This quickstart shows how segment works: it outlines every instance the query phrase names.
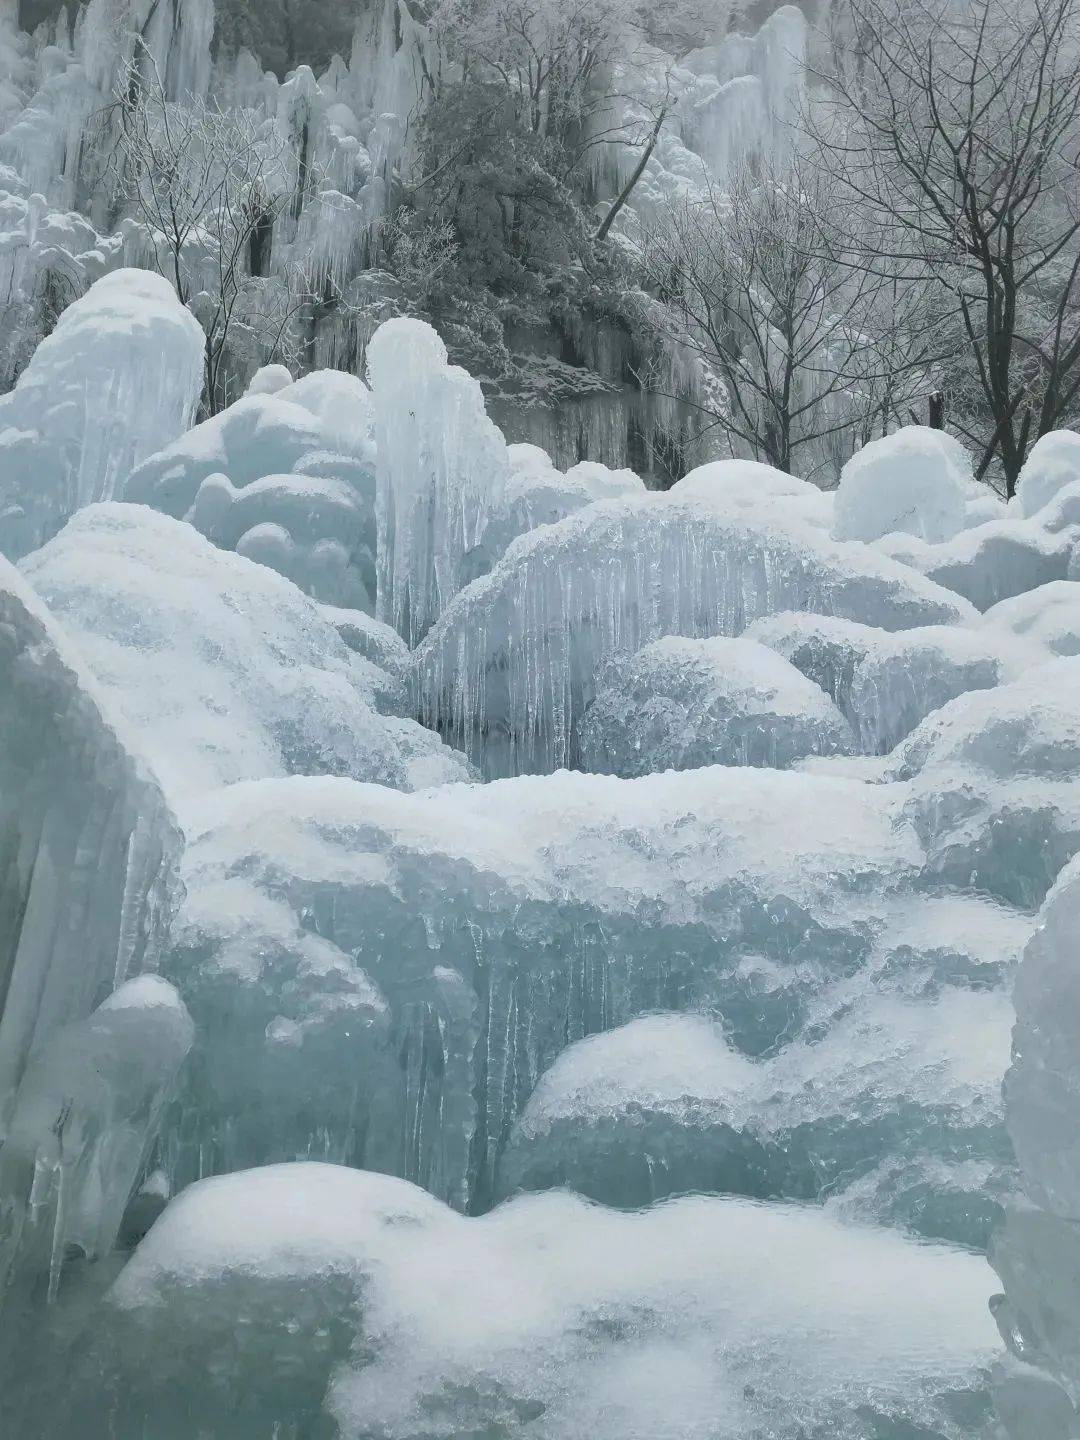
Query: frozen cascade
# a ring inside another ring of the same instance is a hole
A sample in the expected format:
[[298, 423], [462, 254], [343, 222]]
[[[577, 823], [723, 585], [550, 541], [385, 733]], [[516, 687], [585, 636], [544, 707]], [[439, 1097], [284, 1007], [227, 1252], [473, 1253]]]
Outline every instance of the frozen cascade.
[[479, 384], [461, 368], [448, 365], [445, 346], [431, 327], [417, 320], [395, 319], [379, 327], [368, 348], [368, 368], [375, 399], [377, 451], [379, 548], [378, 615], [414, 644], [427, 633], [465, 582], [469, 553], [481, 543], [488, 513], [502, 498], [510, 467], [502, 434], [488, 418]]
[[[889, 630], [970, 619], [966, 602], [863, 547], [834, 543], [813, 526], [782, 527], [775, 515], [730, 516], [713, 501], [673, 493], [599, 502], [516, 540], [492, 571], [461, 592], [414, 654], [417, 701], [422, 720], [481, 762], [489, 775], [551, 770], [577, 761], [577, 726], [594, 694], [596, 670], [610, 655], [633, 652], [664, 636], [737, 636], [755, 619], [778, 610], [803, 609], [865, 620]], [[656, 585], [658, 574], [671, 577], [671, 584]]]
[[144, 271], [119, 270], [97, 282], [86, 296], [66, 309], [54, 333], [40, 345], [14, 391], [0, 399], [0, 551], [16, 559], [50, 539], [80, 507], [116, 497], [134, 466], [165, 442], [186, 431], [193, 421], [202, 385], [204, 338], [198, 323], [180, 304], [168, 281]]

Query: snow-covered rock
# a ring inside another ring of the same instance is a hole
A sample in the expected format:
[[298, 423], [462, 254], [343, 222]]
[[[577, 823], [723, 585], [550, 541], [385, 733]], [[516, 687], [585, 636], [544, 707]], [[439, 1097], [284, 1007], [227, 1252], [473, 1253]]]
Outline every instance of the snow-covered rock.
[[1070, 430], [1060, 430], [1041, 436], [1031, 448], [1019, 477], [1017, 487], [1017, 498], [1023, 515], [1030, 518], [1042, 511], [1060, 491], [1080, 480], [1080, 434]]

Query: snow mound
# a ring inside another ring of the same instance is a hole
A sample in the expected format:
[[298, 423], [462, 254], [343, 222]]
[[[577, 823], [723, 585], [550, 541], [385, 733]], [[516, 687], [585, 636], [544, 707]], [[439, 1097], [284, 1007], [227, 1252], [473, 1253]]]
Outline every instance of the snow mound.
[[1007, 631], [1024, 641], [1035, 654], [1040, 646], [1057, 655], [1071, 656], [1080, 654], [1080, 582], [1073, 580], [1059, 580], [1001, 602], [986, 612], [982, 622], [986, 628]]
[[948, 540], [963, 528], [967, 497], [965, 481], [970, 474], [970, 463], [959, 445], [939, 431], [920, 426], [909, 426], [863, 447], [844, 466], [835, 500], [834, 534], [837, 539], [871, 541], [895, 533], [911, 534], [932, 544]]
[[229, 1424], [254, 1434], [272, 1422], [305, 1431], [335, 1423], [343, 1437], [502, 1433], [650, 1440], [668, 1430], [674, 1413], [684, 1440], [715, 1436], [718, 1414], [732, 1440], [766, 1432], [784, 1440], [815, 1432], [850, 1440], [869, 1431], [912, 1430], [935, 1440], [958, 1440], [966, 1428], [953, 1417], [995, 1349], [985, 1265], [975, 1257], [801, 1209], [700, 1196], [631, 1214], [609, 1211], [565, 1193], [522, 1198], [476, 1220], [459, 1217], [400, 1180], [298, 1164], [217, 1179], [192, 1188], [166, 1211], [114, 1287], [71, 1387], [82, 1414], [99, 1414], [104, 1383], [114, 1426], [155, 1429], [182, 1390], [191, 1423], [212, 1433]]
[[963, 532], [942, 545], [927, 545], [918, 540], [892, 537], [880, 546], [894, 557], [967, 600], [983, 613], [1003, 600], [1067, 577], [1076, 537], [1068, 528], [1054, 533], [1038, 521], [1010, 518], [990, 521]]
[[271, 570], [214, 547], [189, 526], [137, 505], [106, 505], [82, 510], [56, 540], [24, 561], [24, 573], [76, 639], [102, 689], [130, 727], [173, 801], [179, 805], [216, 786], [266, 776], [329, 772], [406, 788], [464, 778], [469, 772], [461, 759], [412, 721], [379, 715], [366, 671], [313, 601]]
[[1017, 487], [1017, 499], [1024, 517], [1033, 517], [1045, 508], [1060, 491], [1080, 480], [1080, 434], [1074, 431], [1063, 430], [1051, 432], [1040, 437], [1032, 447], [1019, 476]]
[[718, 636], [703, 640], [669, 637], [655, 642], [628, 659], [610, 662], [597, 677], [597, 695], [584, 717], [579, 732], [583, 768], [626, 776], [720, 764], [787, 768], [810, 755], [842, 754], [853, 746], [851, 730], [828, 696], [772, 650], [751, 640]]
[[106, 276], [64, 311], [52, 335], [39, 346], [13, 392], [0, 399], [0, 549], [14, 560], [46, 542], [80, 507], [119, 496], [132, 469], [162, 443], [184, 432], [193, 420], [202, 385], [204, 337], [196, 320], [179, 302], [170, 285], [159, 276], [140, 270], [120, 270]]

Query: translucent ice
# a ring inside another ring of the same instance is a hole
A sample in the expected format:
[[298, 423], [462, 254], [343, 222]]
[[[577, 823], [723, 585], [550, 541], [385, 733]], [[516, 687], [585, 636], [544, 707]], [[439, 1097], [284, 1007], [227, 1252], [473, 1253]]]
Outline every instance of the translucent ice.
[[445, 346], [431, 327], [418, 320], [393, 319], [381, 326], [368, 345], [367, 363], [375, 399], [378, 456], [379, 614], [413, 644], [425, 634], [468, 578], [467, 557], [481, 543], [489, 512], [502, 498], [510, 466], [503, 436], [487, 416], [480, 384], [459, 367], [448, 365]]
[[193, 420], [202, 385], [204, 338], [200, 327], [163, 278], [145, 271], [120, 270], [97, 282], [85, 296], [65, 310], [53, 334], [40, 345], [14, 391], [0, 400], [0, 549], [15, 559], [50, 539], [80, 507], [118, 496], [132, 468], [163, 443], [184, 432]]
[[127, 732], [78, 651], [19, 574], [0, 559], [0, 855], [0, 1136], [9, 1123], [27, 1066], [61, 1027], [83, 1021], [123, 981], [156, 964], [175, 900], [175, 873], [180, 837], [159, 788], [137, 756], [137, 741]]
[[462, 778], [469, 772], [461, 759], [412, 721], [379, 715], [366, 663], [351, 652], [314, 602], [274, 571], [214, 547], [191, 527], [141, 506], [115, 504], [82, 510], [56, 540], [24, 561], [24, 572], [78, 641], [98, 681], [138, 737], [170, 797], [178, 804], [215, 786], [246, 779], [295, 773], [335, 773], [408, 787]]
[[758, 617], [781, 610], [809, 610], [867, 621], [891, 630], [970, 618], [970, 607], [911, 571], [863, 547], [836, 543], [809, 525], [789, 530], [759, 516], [731, 517], [710, 501], [671, 494], [596, 503], [557, 524], [542, 527], [517, 540], [494, 569], [459, 594], [414, 655], [418, 698], [423, 719], [482, 760], [489, 773], [548, 771], [577, 760], [577, 724], [593, 696], [597, 667], [615, 653], [634, 651], [665, 635], [737, 635]]
[[927, 545], [914, 538], [891, 537], [882, 548], [939, 584], [966, 598], [980, 611], [985, 611], [1000, 601], [1067, 577], [1075, 536], [1067, 531], [1049, 531], [1036, 520], [1010, 518], [993, 520], [964, 531], [941, 545]]
[[[198, 1017], [210, 994], [219, 1013], [251, 1017], [252, 1040], [283, 1003], [280, 988], [294, 983], [286, 960], [272, 962], [267, 926], [283, 937], [311, 934], [370, 976], [388, 1005], [394, 1053], [404, 1060], [375, 1092], [376, 1119], [352, 1141], [356, 1162], [422, 1180], [454, 1204], [483, 1205], [508, 1130], [538, 1078], [568, 1041], [656, 1008], [719, 1004], [742, 1043], [759, 1051], [778, 1039], [826, 980], [867, 957], [883, 895], [914, 883], [923, 859], [888, 787], [773, 771], [713, 768], [634, 780], [569, 773], [407, 795], [333, 779], [259, 782], [208, 797], [191, 817], [184, 880], [188, 896], [167, 970]], [[243, 1115], [251, 1081], [241, 1073], [210, 1095], [204, 1125], [225, 1134], [229, 1115]], [[310, 1085], [321, 1085], [317, 1050]]]
[[848, 751], [854, 743], [848, 724], [828, 696], [775, 652], [749, 639], [721, 637], [695, 640], [674, 636], [656, 641], [627, 660], [610, 662], [597, 677], [597, 696], [584, 716], [579, 733], [583, 768], [628, 776], [716, 764], [755, 765], [784, 769], [811, 754], [833, 754]]

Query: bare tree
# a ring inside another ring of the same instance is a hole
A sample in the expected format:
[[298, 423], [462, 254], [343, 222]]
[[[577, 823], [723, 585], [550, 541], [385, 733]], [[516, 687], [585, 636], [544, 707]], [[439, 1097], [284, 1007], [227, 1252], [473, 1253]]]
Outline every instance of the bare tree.
[[939, 307], [952, 313], [965, 347], [977, 414], [967, 425], [954, 414], [951, 421], [978, 450], [980, 477], [999, 462], [1007, 495], [1012, 495], [1029, 446], [1039, 436], [1073, 418], [1080, 389], [1080, 215], [1076, 162], [1080, 143], [1080, 2], [1053, 0], [1039, 6], [1008, 0], [848, 0], [856, 40], [851, 53], [825, 75], [826, 95], [812, 124], [816, 139], [832, 156], [834, 171], [851, 198], [881, 218], [881, 244], [871, 266], [935, 287]]
[[[169, 102], [156, 67], [143, 61], [118, 91], [113, 110], [119, 124], [112, 166], [121, 197], [145, 229], [148, 261], [173, 281], [179, 298], [198, 317], [206, 334], [204, 410], [213, 415], [228, 402], [228, 355], [234, 324], [242, 314], [250, 330], [253, 283], [268, 275], [275, 224], [292, 203], [299, 180], [296, 161], [283, 135], [273, 123], [241, 109], [224, 109], [211, 102], [189, 101], [181, 105]], [[284, 331], [277, 305], [268, 318], [268, 324]]]
[[[732, 450], [809, 477], [838, 467], [855, 446], [895, 423], [919, 386], [929, 338], [922, 323], [895, 304], [895, 296], [877, 272], [850, 264], [848, 235], [862, 223], [831, 177], [798, 157], [778, 173], [741, 171], [724, 192], [714, 191], [703, 201], [683, 204], [651, 226], [643, 241], [643, 257], [654, 300], [645, 305], [646, 318], [668, 343], [688, 350], [720, 384], [709, 410]], [[906, 343], [899, 322], [911, 321]]]

